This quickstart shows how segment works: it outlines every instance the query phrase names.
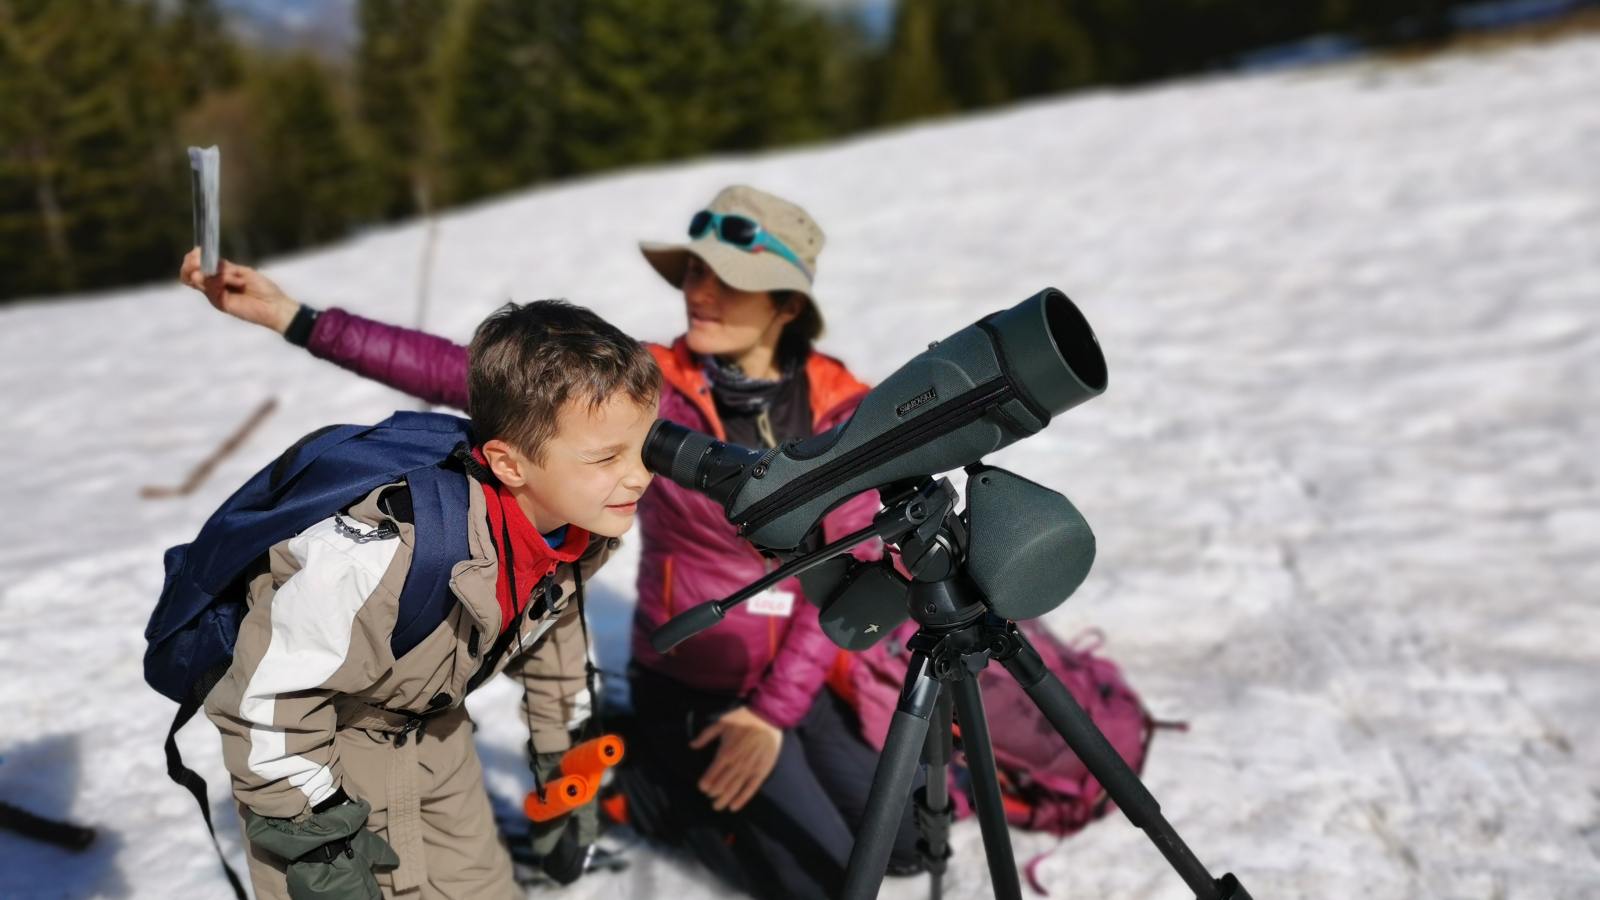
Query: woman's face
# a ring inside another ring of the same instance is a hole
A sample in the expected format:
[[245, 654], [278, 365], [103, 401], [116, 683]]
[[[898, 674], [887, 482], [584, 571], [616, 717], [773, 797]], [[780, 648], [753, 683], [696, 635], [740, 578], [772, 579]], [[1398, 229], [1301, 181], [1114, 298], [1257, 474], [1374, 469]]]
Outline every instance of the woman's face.
[[782, 329], [798, 315], [800, 303], [792, 303], [789, 309], [778, 309], [769, 292], [742, 291], [727, 285], [699, 258], [691, 255], [683, 283], [688, 319], [687, 344], [695, 353], [737, 358], [764, 344], [775, 346]]

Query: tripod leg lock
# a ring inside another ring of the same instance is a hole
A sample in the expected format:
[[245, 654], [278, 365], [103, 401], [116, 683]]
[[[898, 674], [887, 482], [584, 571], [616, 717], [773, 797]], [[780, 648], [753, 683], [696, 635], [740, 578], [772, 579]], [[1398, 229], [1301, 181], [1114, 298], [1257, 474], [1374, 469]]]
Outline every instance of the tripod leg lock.
[[1002, 663], [1025, 690], [1036, 686], [1051, 673], [1036, 650], [1022, 640], [1011, 623], [1006, 623], [1008, 627], [1004, 630], [996, 630], [989, 635], [991, 652], [995, 659]]
[[947, 798], [945, 808], [941, 811], [933, 810], [927, 800], [926, 787], [916, 789], [913, 795], [913, 810], [915, 825], [920, 838], [917, 844], [918, 855], [930, 873], [941, 875], [945, 873], [952, 851], [949, 844], [949, 837], [953, 821], [954, 803]]
[[1251, 896], [1239, 882], [1235, 875], [1231, 872], [1226, 874], [1216, 882], [1218, 900], [1252, 900]]
[[914, 654], [906, 678], [897, 709], [926, 721], [931, 717], [940, 692], [940, 683], [930, 673], [933, 664], [926, 655]]

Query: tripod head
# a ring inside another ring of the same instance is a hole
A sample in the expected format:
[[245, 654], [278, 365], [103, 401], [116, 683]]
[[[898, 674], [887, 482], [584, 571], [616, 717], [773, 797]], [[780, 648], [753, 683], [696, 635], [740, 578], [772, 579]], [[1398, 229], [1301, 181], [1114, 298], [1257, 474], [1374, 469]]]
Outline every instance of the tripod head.
[[[833, 557], [800, 576], [805, 595], [818, 605], [822, 630], [838, 645], [849, 650], [865, 650], [910, 617], [929, 629], [965, 625], [986, 612], [1012, 621], [1039, 617], [1063, 603], [1087, 577], [1095, 555], [1095, 537], [1084, 518], [1065, 496], [997, 467], [977, 465], [968, 468], [966, 510], [955, 513], [956, 491], [947, 478], [930, 479], [887, 499], [885, 509], [875, 518], [874, 527], [887, 544], [896, 546], [909, 580], [898, 572], [889, 558], [864, 563], [847, 556]], [[912, 598], [911, 584], [920, 586]]]
[[[1086, 578], [1095, 556], [1095, 538], [1086, 521], [1065, 496], [995, 466], [969, 466], [966, 510], [956, 514], [957, 491], [947, 478], [922, 477], [884, 488], [883, 507], [870, 526], [816, 551], [793, 556], [775, 571], [724, 600], [698, 605], [664, 624], [651, 637], [652, 647], [663, 653], [689, 637], [715, 625], [735, 605], [786, 578], [799, 576], [806, 597], [818, 607], [822, 629], [837, 646], [854, 651], [868, 649], [910, 617], [927, 627], [964, 626], [988, 610], [1003, 619], [1018, 620], [1042, 616], [1066, 600]], [[890, 557], [866, 563], [848, 555], [848, 550], [875, 537], [896, 548], [909, 579], [896, 568]], [[920, 585], [914, 602], [911, 598], [911, 584]]]

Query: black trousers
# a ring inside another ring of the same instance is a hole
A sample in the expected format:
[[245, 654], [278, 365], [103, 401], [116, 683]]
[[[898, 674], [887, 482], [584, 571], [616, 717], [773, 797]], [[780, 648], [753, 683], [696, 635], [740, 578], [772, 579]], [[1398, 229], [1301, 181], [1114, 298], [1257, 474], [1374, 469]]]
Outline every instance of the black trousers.
[[[732, 886], [762, 900], [821, 900], [838, 896], [879, 754], [860, 738], [854, 711], [829, 688], [824, 687], [803, 720], [785, 733], [776, 766], [755, 797], [739, 813], [713, 811], [709, 799], [695, 786], [715, 756], [716, 744], [698, 751], [689, 749], [689, 741], [740, 701], [736, 698], [697, 691], [671, 679], [636, 668], [631, 674], [635, 719], [630, 726], [629, 761], [618, 775], [628, 799], [630, 824], [649, 838], [689, 851]], [[909, 874], [920, 870], [915, 849], [917, 836], [908, 798], [890, 864], [891, 872]]]

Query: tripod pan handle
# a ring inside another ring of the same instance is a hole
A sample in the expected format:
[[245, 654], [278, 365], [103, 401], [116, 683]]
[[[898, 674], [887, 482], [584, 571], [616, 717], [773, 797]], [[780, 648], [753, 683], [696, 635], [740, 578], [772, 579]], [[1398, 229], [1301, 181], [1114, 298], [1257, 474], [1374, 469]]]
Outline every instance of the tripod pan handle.
[[650, 641], [656, 652], [664, 654], [683, 641], [716, 625], [724, 618], [725, 614], [719, 602], [706, 602], [690, 609], [669, 620], [651, 634]]

